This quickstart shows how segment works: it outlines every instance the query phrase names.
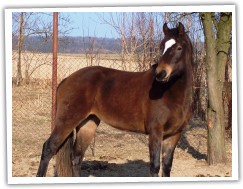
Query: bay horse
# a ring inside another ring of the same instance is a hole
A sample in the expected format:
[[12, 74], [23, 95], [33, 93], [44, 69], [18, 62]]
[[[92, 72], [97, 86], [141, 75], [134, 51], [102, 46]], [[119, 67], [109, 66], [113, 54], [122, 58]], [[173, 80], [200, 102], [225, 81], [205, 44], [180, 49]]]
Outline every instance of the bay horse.
[[75, 72], [65, 79], [61, 83], [58, 87], [56, 99], [57, 106], [55, 120], [55, 126], [50, 136], [46, 141], [43, 146], [41, 158], [37, 176], [41, 177], [46, 175], [47, 170], [50, 159], [55, 155], [61, 146], [74, 130], [76, 131], [76, 140], [73, 147], [74, 155], [72, 162], [72, 176], [80, 176], [81, 166], [85, 151], [93, 139], [96, 130], [101, 120], [113, 127], [118, 129], [143, 133], [149, 135], [150, 176], [158, 176], [160, 168], [160, 159], [162, 153], [162, 176], [169, 177], [172, 165], [174, 150], [180, 138], [183, 128], [187, 125], [190, 118], [191, 112], [192, 78], [192, 45], [182, 23], [180, 23], [177, 27], [170, 29], [165, 22], [163, 26], [164, 38], [160, 44], [160, 55], [156, 64], [146, 71], [142, 72], [131, 72], [123, 71], [97, 66], [86, 67]]

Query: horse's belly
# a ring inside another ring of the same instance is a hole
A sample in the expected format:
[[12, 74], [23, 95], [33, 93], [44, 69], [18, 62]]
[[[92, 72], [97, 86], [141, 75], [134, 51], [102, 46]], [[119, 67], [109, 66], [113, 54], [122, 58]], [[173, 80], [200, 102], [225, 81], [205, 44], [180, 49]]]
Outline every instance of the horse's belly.
[[100, 119], [107, 124], [115, 128], [122, 130], [124, 130], [136, 132], [145, 132], [144, 124], [142, 120], [137, 118], [135, 115], [135, 117], [131, 117], [131, 116], [129, 113], [125, 114], [119, 113], [121, 114], [116, 114], [116, 112], [108, 112], [102, 111], [98, 113], [95, 113], [99, 119]]
[[107, 98], [110, 100], [106, 100], [103, 98], [98, 100], [94, 105], [92, 110], [95, 115], [100, 119], [106, 123], [118, 129], [131, 131], [138, 132], [145, 132], [143, 110], [142, 112], [141, 104], [133, 101], [124, 95], [123, 96], [119, 98], [112, 98], [114, 97]]

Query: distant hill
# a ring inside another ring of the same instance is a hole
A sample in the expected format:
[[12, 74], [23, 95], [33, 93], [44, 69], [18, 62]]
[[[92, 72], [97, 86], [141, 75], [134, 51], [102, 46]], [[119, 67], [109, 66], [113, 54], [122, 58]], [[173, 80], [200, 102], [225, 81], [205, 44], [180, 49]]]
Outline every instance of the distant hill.
[[[61, 53], [78, 54], [84, 54], [88, 52], [92, 53], [93, 52], [98, 52], [101, 54], [106, 54], [119, 53], [121, 52], [120, 39], [108, 38], [86, 37], [67, 37], [63, 38], [59, 38], [59, 48], [58, 52]], [[37, 51], [41, 52], [46, 53], [52, 52], [52, 42], [50, 39], [41, 37], [39, 36], [31, 36], [25, 38], [23, 46], [23, 50], [32, 51]], [[12, 46], [13, 50], [17, 50], [17, 47], [18, 41], [17, 37], [13, 37], [12, 40]]]
[[[109, 38], [87, 37], [69, 37], [71, 36], [63, 38], [59, 38], [59, 48], [58, 52], [60, 53], [77, 54], [95, 53], [104, 54], [114, 54], [121, 53], [121, 48], [120, 39]], [[49, 53], [52, 52], [52, 42], [51, 38], [46, 38], [39, 36], [30, 36], [25, 38], [23, 46], [23, 50], [32, 51], [36, 51], [45, 53]], [[13, 50], [17, 50], [18, 39], [15, 35], [12, 38], [12, 46]], [[197, 50], [198, 51], [202, 51], [204, 44], [203, 42], [197, 42], [194, 44], [194, 48], [196, 44]], [[154, 47], [158, 47], [160, 42], [161, 41], [155, 41], [155, 43]], [[139, 52], [143, 51], [142, 47], [144, 46], [140, 45]]]

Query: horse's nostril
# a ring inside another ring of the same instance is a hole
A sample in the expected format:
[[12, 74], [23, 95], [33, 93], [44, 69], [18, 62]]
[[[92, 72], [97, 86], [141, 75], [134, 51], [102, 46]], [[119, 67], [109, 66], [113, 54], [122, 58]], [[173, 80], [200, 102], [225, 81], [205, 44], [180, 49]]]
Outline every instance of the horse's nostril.
[[161, 79], [165, 78], [166, 74], [166, 72], [167, 71], [163, 70], [162, 71], [160, 74], [160, 78], [163, 78]]
[[165, 70], [162, 70], [161, 72], [156, 75], [156, 79], [157, 81], [161, 81], [165, 78], [167, 74]]

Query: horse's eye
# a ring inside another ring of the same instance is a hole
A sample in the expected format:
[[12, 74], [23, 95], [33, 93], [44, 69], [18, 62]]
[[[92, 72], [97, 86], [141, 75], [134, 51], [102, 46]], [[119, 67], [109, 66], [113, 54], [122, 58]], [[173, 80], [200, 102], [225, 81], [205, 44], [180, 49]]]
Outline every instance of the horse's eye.
[[180, 47], [179, 45], [177, 48], [178, 51], [181, 51], [182, 49], [181, 45]]

